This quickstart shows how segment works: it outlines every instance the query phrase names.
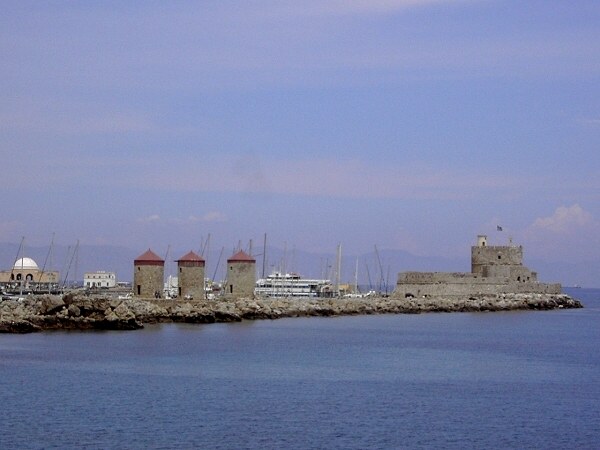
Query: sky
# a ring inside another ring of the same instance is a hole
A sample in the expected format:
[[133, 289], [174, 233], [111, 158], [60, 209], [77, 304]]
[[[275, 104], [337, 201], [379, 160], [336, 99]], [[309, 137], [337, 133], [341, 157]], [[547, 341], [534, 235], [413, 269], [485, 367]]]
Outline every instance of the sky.
[[165, 248], [197, 249], [210, 233], [213, 245], [232, 248], [240, 242], [261, 242], [266, 232], [270, 245], [330, 253], [341, 243], [346, 254], [372, 251], [374, 244], [423, 256], [455, 257], [468, 254], [478, 234], [487, 234], [491, 244], [520, 243], [530, 258], [596, 263], [600, 267], [600, 1], [386, 0], [114, 1], [2, 1], [0, 19], [0, 188], [4, 199], [0, 220], [0, 242], [19, 242], [23, 235], [31, 245], [47, 245], [55, 233], [56, 242], [122, 246], [164, 253]]

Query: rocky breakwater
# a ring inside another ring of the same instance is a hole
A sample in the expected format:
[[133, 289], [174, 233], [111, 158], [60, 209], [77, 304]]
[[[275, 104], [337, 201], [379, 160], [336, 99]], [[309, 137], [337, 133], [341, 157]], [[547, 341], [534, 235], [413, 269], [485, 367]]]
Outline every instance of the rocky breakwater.
[[126, 305], [120, 300], [108, 298], [94, 298], [67, 294], [65, 295], [48, 295], [28, 296], [16, 299], [5, 299], [0, 302], [0, 332], [22, 333], [45, 330], [86, 330], [90, 329], [107, 330], [129, 330], [141, 328], [143, 325]]
[[29, 296], [23, 299], [9, 299], [0, 301], [0, 332], [21, 333], [45, 330], [130, 330], [142, 328], [144, 323], [171, 322], [200, 323], [230, 322], [243, 320], [274, 319], [286, 317], [333, 316], [345, 315], [438, 312], [469, 312], [523, 310], [545, 310], [561, 308], [582, 308], [581, 302], [566, 295], [518, 294], [503, 294], [498, 296], [405, 298], [395, 296], [387, 297], [318, 299], [275, 299], [271, 298], [224, 300], [213, 301], [193, 300], [118, 299], [106, 297], [88, 297], [81, 295], [68, 294], [63, 296]]
[[235, 311], [243, 319], [274, 319], [285, 317], [329, 316], [372, 314], [413, 314], [429, 312], [474, 312], [524, 310], [547, 310], [565, 308], [583, 308], [581, 302], [566, 295], [526, 294], [503, 294], [498, 296], [452, 297], [403, 298], [398, 296], [357, 298], [309, 299], [259, 299], [253, 300], [245, 299], [237, 301]]

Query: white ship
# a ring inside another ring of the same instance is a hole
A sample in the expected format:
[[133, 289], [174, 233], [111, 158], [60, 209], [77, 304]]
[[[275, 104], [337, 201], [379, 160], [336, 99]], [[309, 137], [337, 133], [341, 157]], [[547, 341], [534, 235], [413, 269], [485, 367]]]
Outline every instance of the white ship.
[[283, 273], [275, 271], [265, 278], [257, 279], [255, 290], [255, 295], [269, 297], [332, 297], [334, 288], [330, 280], [320, 279], [312, 279], [302, 278], [298, 273]]

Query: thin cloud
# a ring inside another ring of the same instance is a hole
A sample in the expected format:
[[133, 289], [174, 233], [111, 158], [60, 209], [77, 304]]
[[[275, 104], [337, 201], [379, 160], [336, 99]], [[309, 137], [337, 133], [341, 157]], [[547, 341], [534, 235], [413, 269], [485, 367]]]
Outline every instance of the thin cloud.
[[575, 204], [571, 206], [561, 206], [556, 209], [553, 215], [536, 219], [531, 226], [532, 231], [539, 230], [562, 234], [567, 233], [574, 232], [593, 223], [593, 218], [591, 214], [583, 209], [580, 205]]
[[[227, 2], [193, 9], [178, 4], [170, 8], [147, 6], [135, 9], [133, 17], [116, 9], [78, 9], [56, 13], [47, 10], [43, 20], [25, 23], [36, 31], [28, 34], [16, 27], [5, 32], [8, 54], [24, 55], [17, 62], [0, 69], [0, 74], [13, 85], [20, 86], [26, 71], [28, 85], [45, 86], [52, 91], [71, 91], [74, 87], [88, 91], [105, 88], [115, 89], [119, 92], [138, 92], [145, 89], [157, 90], [157, 97], [170, 90], [213, 91], [220, 88], [246, 89], [261, 86], [307, 86], [372, 84], [421, 76], [425, 70], [431, 76], [444, 77], [513, 76], [583, 74], [598, 73], [600, 45], [596, 31], [555, 29], [550, 33], [534, 29], [515, 35], [494, 30], [474, 40], [471, 35], [423, 33], [401, 22], [391, 33], [367, 32], [371, 14], [393, 14], [428, 7], [476, 5], [486, 3], [481, 1], [415, 0], [256, 2], [234, 8]], [[94, 123], [79, 123], [78, 127], [107, 130], [142, 129], [153, 125], [134, 117], [114, 124], [109, 118], [97, 118]], [[46, 65], [42, 76], [34, 70], [47, 55], [55, 56]], [[73, 30], [73, 23], [80, 23], [85, 31]], [[105, 23], [111, 23], [110, 33], [105, 32]], [[76, 39], [72, 39], [73, 31], [79, 31]], [[157, 35], [169, 37], [156, 40]], [[98, 53], [104, 57], [90, 58]]]
[[138, 222], [143, 223], [156, 223], [161, 221], [161, 217], [157, 214], [154, 214], [149, 216], [140, 218], [139, 217]]
[[479, 0], [366, 0], [334, 0], [328, 1], [276, 2], [270, 5], [272, 11], [279, 15], [308, 16], [336, 16], [359, 15], [385, 14], [396, 13], [429, 6], [441, 4], [454, 5], [468, 1], [473, 2]]
[[77, 107], [62, 104], [60, 110], [55, 110], [38, 105], [24, 103], [17, 105], [9, 111], [0, 112], [0, 129], [7, 131], [22, 131], [30, 133], [49, 133], [59, 135], [102, 134], [145, 133], [156, 131], [157, 127], [145, 114], [105, 111], [97, 113], [98, 108], [97, 104], [92, 111], [88, 105]]
[[574, 204], [570, 206], [559, 206], [552, 215], [535, 219], [531, 225], [524, 231], [524, 237], [528, 247], [528, 255], [530, 251], [532, 256], [550, 261], [557, 260], [597, 260], [597, 249], [600, 244], [600, 223], [587, 211], [578, 204]]
[[154, 214], [146, 217], [138, 218], [137, 223], [154, 224], [160, 223], [162, 224], [182, 226], [191, 225], [199, 223], [224, 222], [228, 219], [225, 214], [219, 211], [210, 211], [200, 216], [191, 215], [186, 218], [178, 218], [174, 217], [164, 218], [157, 214]]
[[591, 126], [600, 126], [600, 118], [583, 118], [585, 119], [580, 119], [579, 122], [584, 125]]
[[[348, 198], [413, 199], [456, 199], [473, 198], [491, 190], [497, 193], [504, 190], [513, 191], [519, 187], [519, 178], [479, 171], [475, 174], [465, 170], [443, 168], [422, 164], [381, 166], [361, 160], [319, 159], [260, 159], [260, 168], [248, 166], [244, 174], [240, 172], [240, 161], [247, 162], [246, 157], [241, 157], [228, 167], [208, 171], [193, 161], [173, 167], [153, 165], [145, 168], [144, 174], [116, 182], [132, 187], [189, 192], [228, 192]], [[164, 178], [170, 180], [167, 187], [163, 182]]]
[[172, 219], [168, 222], [175, 224], [183, 225], [201, 223], [222, 222], [226, 222], [227, 218], [225, 214], [219, 211], [210, 211], [200, 216], [191, 215], [186, 219]]
[[7, 242], [15, 239], [17, 235], [18, 230], [21, 228], [21, 224], [17, 221], [13, 220], [5, 221], [0, 222], [0, 242]]
[[228, 219], [227, 218], [225, 214], [219, 211], [210, 211], [202, 216], [201, 219], [202, 222], [224, 222]]

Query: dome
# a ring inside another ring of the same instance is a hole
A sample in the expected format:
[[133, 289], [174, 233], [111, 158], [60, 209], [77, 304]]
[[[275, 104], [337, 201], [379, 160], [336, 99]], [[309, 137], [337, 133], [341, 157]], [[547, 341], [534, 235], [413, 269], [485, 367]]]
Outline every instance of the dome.
[[15, 263], [13, 267], [14, 270], [39, 270], [39, 268], [37, 264], [33, 259], [27, 257], [23, 257], [25, 258], [18, 259]]

